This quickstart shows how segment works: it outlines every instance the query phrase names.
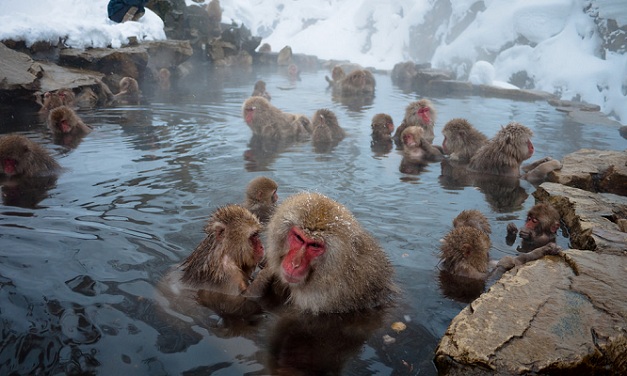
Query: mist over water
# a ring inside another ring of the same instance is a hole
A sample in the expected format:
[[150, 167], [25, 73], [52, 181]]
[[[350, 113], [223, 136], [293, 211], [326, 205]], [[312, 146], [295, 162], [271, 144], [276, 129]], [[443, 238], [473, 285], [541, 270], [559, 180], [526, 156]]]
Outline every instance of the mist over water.
[[[53, 144], [46, 126], [33, 108], [2, 109], [1, 123], [11, 125], [0, 132], [18, 131], [41, 143], [52, 152], [66, 170], [28, 206], [7, 202], [6, 185], [0, 210], [0, 319], [3, 325], [0, 373], [92, 371], [103, 374], [178, 374], [185, 372], [268, 373], [275, 344], [272, 334], [287, 329], [270, 314], [256, 322], [237, 325], [200, 306], [184, 315], [165, 308], [156, 287], [167, 270], [187, 256], [204, 237], [202, 229], [212, 211], [218, 206], [242, 201], [247, 183], [255, 176], [265, 175], [278, 182], [280, 200], [302, 190], [320, 192], [345, 205], [385, 249], [395, 267], [395, 280], [403, 292], [395, 308], [369, 331], [360, 331], [361, 323], [329, 321], [309, 323], [325, 334], [313, 338], [311, 344], [346, 347], [340, 358], [344, 375], [399, 374], [411, 364], [413, 374], [437, 374], [432, 362], [434, 348], [453, 317], [467, 304], [445, 297], [439, 287], [437, 266], [439, 241], [450, 229], [452, 218], [464, 209], [480, 209], [489, 219], [493, 229], [491, 258], [515, 254], [515, 248], [505, 244], [506, 225], [510, 220], [520, 224], [533, 203], [533, 186], [525, 182], [502, 198], [476, 187], [457, 186], [440, 178], [440, 163], [433, 163], [418, 175], [400, 173], [401, 151], [375, 152], [370, 148], [370, 119], [378, 112], [390, 113], [398, 127], [408, 103], [422, 96], [393, 86], [388, 75], [376, 73], [377, 91], [371, 102], [357, 104], [333, 98], [324, 79], [325, 71], [303, 70], [300, 81], [292, 81], [278, 68], [218, 69], [200, 63], [195, 74], [177, 84], [174, 92], [164, 95], [145, 87], [146, 101], [139, 106], [123, 106], [78, 112], [95, 129], [74, 148]], [[624, 143], [613, 126], [578, 124], [545, 103], [467, 96], [430, 98], [438, 109], [435, 144], [442, 144], [441, 127], [453, 117], [466, 117], [489, 137], [512, 119], [534, 130], [535, 159], [548, 155], [558, 158], [583, 147], [621, 151]], [[291, 144], [276, 155], [250, 150], [251, 133], [241, 117], [241, 106], [258, 78], [266, 81], [274, 105], [285, 111], [312, 115], [318, 108], [330, 108], [349, 135], [333, 150], [319, 154], [309, 142]], [[399, 334], [390, 329], [390, 323], [404, 321], [409, 328]], [[385, 334], [397, 338], [394, 344], [383, 344]], [[557, 241], [565, 248], [569, 241], [562, 236]]]

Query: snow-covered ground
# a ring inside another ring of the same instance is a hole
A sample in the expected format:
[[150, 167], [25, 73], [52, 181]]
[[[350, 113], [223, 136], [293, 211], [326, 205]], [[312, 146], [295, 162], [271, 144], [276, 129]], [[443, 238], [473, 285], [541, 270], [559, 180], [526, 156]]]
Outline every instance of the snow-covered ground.
[[[600, 105], [603, 111], [627, 124], [627, 55], [607, 52], [602, 58], [601, 42], [593, 20], [583, 9], [591, 1], [579, 0], [500, 0], [484, 1], [485, 8], [460, 34], [455, 27], [477, 2], [473, 0], [453, 1], [451, 16], [436, 22], [426, 19], [436, 2], [432, 0], [394, 0], [383, 2], [368, 0], [270, 0], [230, 1], [222, 0], [223, 22], [243, 23], [277, 51], [285, 45], [290, 45], [294, 52], [315, 55], [324, 59], [344, 59], [367, 66], [390, 70], [397, 62], [410, 60], [413, 55], [409, 46], [415, 46], [410, 37], [412, 30], [424, 24], [439, 25], [432, 31], [433, 37], [426, 41], [434, 51], [429, 61], [435, 67], [451, 69], [461, 77], [476, 82], [507, 87], [510, 75], [524, 70], [533, 81], [536, 89], [558, 94], [564, 99], [579, 99]], [[30, 44], [39, 40], [55, 41], [62, 37], [70, 47], [107, 46], [117, 47], [124, 44], [129, 36], [136, 36], [140, 40], [164, 39], [163, 23], [151, 10], [138, 22], [116, 24], [108, 20], [106, 12], [107, 0], [1, 0], [0, 5], [0, 39], [21, 39]], [[600, 15], [618, 20], [619, 26], [627, 24], [627, 3], [623, 0], [592, 0], [593, 6], [598, 6]], [[191, 0], [186, 0], [188, 5], [199, 4]], [[520, 40], [529, 41], [521, 45]]]

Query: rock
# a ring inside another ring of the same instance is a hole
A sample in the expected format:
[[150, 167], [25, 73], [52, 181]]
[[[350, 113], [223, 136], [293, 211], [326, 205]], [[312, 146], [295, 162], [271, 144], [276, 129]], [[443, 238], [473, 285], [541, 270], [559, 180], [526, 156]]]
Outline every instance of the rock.
[[451, 80], [455, 79], [455, 76], [453, 72], [447, 70], [430, 68], [424, 69], [419, 69], [414, 78], [413, 83], [414, 87], [418, 90], [422, 89], [424, 87], [428, 86], [430, 82], [434, 81]]
[[586, 190], [592, 192], [604, 192], [617, 194], [623, 196], [627, 196], [627, 151], [604, 151], [589, 149], [583, 149], [565, 156], [562, 161], [563, 165], [562, 169], [550, 173], [548, 177], [548, 181], [562, 184]]
[[463, 310], [451, 323], [436, 350], [435, 361], [440, 374], [455, 375], [472, 375], [575, 374], [627, 374], [627, 299], [627, 284], [623, 281], [627, 267], [626, 255], [602, 254], [589, 251], [567, 250], [561, 256], [550, 256], [524, 265], [504, 274], [489, 290]]
[[543, 183], [533, 194], [540, 201], [547, 201], [559, 211], [563, 221], [570, 231], [570, 245], [575, 248], [592, 250], [599, 252], [620, 254], [624, 255], [627, 250], [627, 234], [623, 228], [625, 219], [627, 219], [627, 197], [606, 193], [592, 193], [588, 191], [554, 183]]
[[188, 60], [193, 54], [193, 50], [189, 42], [185, 40], [164, 40], [160, 41], [153, 41], [145, 42], [141, 45], [147, 50], [149, 57], [148, 66], [155, 69], [175, 67]]
[[0, 99], [4, 102], [6, 97], [12, 97], [12, 98], [25, 96], [27, 97], [40, 88], [39, 78], [44, 74], [40, 64], [31, 59], [28, 55], [13, 50], [0, 43]]
[[487, 85], [473, 85], [473, 94], [481, 96], [503, 98], [521, 101], [528, 101], [545, 100], [553, 98], [555, 97], [550, 93], [536, 90], [510, 89]]
[[81, 68], [109, 73], [114, 73], [122, 77], [126, 76], [138, 79], [142, 76], [147, 65], [149, 56], [147, 50], [144, 46], [132, 46], [130, 47], [123, 47], [116, 49], [111, 48], [77, 49], [65, 49], [59, 52], [59, 64], [72, 67]]

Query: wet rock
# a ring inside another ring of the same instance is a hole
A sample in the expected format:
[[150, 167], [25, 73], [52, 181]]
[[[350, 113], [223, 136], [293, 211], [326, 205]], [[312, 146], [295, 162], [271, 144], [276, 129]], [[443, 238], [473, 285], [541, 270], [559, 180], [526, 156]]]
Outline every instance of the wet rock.
[[17, 52], [0, 43], [0, 100], [4, 101], [10, 97], [29, 97], [33, 91], [39, 90], [40, 86], [39, 78], [44, 74], [40, 64], [36, 62], [29, 56], [23, 53]]
[[627, 292], [624, 276], [627, 265], [626, 255], [606, 254], [577, 250], [567, 250], [560, 256], [549, 256], [514, 269], [504, 275], [484, 294], [464, 309], [451, 323], [436, 350], [435, 362], [441, 375], [473, 375], [574, 374], [627, 374], [627, 301], [623, 298]]
[[570, 243], [572, 247], [607, 253], [613, 253], [627, 256], [627, 234], [624, 228], [627, 217], [627, 197], [606, 193], [594, 193], [584, 190], [554, 183], [543, 183], [533, 194], [540, 201], [547, 201], [555, 207], [560, 213], [562, 220], [570, 231]]
[[185, 40], [163, 40], [161, 41], [152, 41], [142, 43], [142, 47], [146, 48], [149, 57], [148, 66], [155, 69], [174, 67], [176, 67], [189, 59], [193, 54], [193, 50], [189, 42]]
[[583, 149], [565, 156], [562, 161], [563, 165], [562, 169], [550, 173], [548, 177], [548, 181], [562, 184], [586, 190], [592, 192], [604, 192], [627, 196], [627, 151], [605, 151], [589, 149]]
[[449, 80], [437, 80], [429, 82], [428, 87], [421, 89], [426, 91], [431, 95], [444, 96], [451, 95], [471, 95], [473, 91], [473, 85], [469, 82], [465, 81]]
[[473, 94], [488, 97], [505, 98], [520, 101], [528, 101], [545, 100], [555, 98], [552, 94], [543, 91], [535, 90], [510, 89], [487, 85], [473, 85]]
[[143, 74], [148, 62], [149, 55], [145, 47], [141, 46], [133, 46], [129, 47], [123, 47], [116, 49], [111, 48], [77, 49], [65, 49], [60, 52], [59, 57], [59, 64], [67, 66], [109, 73], [113, 73], [123, 77], [126, 76], [138, 79]]

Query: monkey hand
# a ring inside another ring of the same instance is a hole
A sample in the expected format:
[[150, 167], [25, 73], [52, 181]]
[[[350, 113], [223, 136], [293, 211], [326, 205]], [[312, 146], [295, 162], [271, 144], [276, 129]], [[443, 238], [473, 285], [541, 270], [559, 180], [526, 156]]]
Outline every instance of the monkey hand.
[[532, 235], [533, 235], [531, 230], [530, 230], [525, 227], [524, 227], [520, 229], [519, 234], [520, 238], [527, 240], [527, 239], [532, 240], [533, 240]]
[[516, 239], [518, 232], [517, 226], [513, 223], [509, 223], [507, 226], [506, 244], [510, 246], [513, 245]]
[[506, 256], [499, 260], [497, 264], [497, 268], [501, 268], [505, 270], [509, 270], [513, 268], [516, 264], [513, 257], [509, 256]]
[[550, 243], [545, 246], [545, 255], [559, 255], [562, 250], [562, 248], [555, 243]]

